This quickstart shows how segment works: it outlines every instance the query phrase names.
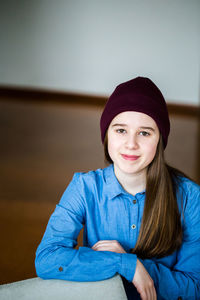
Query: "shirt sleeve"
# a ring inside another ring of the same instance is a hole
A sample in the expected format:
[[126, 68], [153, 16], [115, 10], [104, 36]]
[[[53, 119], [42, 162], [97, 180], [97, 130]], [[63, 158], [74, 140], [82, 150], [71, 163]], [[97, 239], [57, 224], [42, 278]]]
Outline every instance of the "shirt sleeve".
[[87, 247], [79, 247], [79, 249], [74, 249], [77, 244], [77, 237], [84, 224], [86, 217], [85, 203], [86, 199], [80, 178], [81, 177], [80, 173], [76, 173], [61, 199], [54, 212], [51, 216], [42, 240], [36, 252], [35, 266], [37, 275], [44, 279], [60, 279], [74, 281], [94, 281], [103, 280], [112, 277], [118, 272], [128, 280], [131, 282], [135, 272], [137, 258], [136, 255], [128, 254], [124, 254], [105, 251], [95, 251]]
[[195, 185], [195, 189], [189, 188], [185, 201], [185, 205], [183, 223], [183, 241], [181, 246], [177, 253], [177, 258], [176, 263], [171, 269], [164, 264], [155, 260], [148, 259], [140, 260], [154, 281], [158, 294], [165, 299], [177, 299], [180, 297], [185, 300], [200, 299], [200, 196], [199, 187]]

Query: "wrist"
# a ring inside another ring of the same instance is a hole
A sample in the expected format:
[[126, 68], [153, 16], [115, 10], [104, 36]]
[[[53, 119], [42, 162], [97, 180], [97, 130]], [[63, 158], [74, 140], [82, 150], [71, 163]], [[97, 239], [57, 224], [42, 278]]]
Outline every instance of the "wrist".
[[136, 269], [137, 257], [135, 254], [126, 253], [122, 253], [121, 256], [121, 267], [119, 271], [119, 274], [126, 278], [129, 282], [132, 282], [135, 272]]

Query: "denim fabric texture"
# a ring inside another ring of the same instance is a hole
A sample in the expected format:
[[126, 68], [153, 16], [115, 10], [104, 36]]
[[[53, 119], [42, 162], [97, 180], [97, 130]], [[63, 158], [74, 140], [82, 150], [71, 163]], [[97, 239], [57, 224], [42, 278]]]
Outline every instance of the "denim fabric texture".
[[[114, 173], [113, 164], [106, 168], [86, 173], [75, 173], [73, 178], [51, 216], [42, 240], [37, 250], [35, 263], [37, 275], [44, 279], [60, 279], [72, 281], [97, 281], [107, 279], [118, 273], [130, 284], [134, 276], [137, 259], [137, 255], [129, 253], [135, 245], [139, 234], [145, 200], [145, 191], [138, 193], [134, 196], [126, 192], [118, 181]], [[181, 218], [183, 229], [183, 240], [181, 248], [167, 257], [140, 260], [153, 279], [157, 293], [157, 299], [177, 299], [181, 297], [188, 300], [200, 299], [200, 187], [189, 179], [182, 177], [179, 184], [177, 198], [179, 209], [183, 206], [183, 212]], [[120, 243], [127, 253], [117, 253], [105, 251], [95, 251], [90, 248], [100, 240], [116, 240]], [[78, 234], [84, 225], [83, 247], [76, 248]]]

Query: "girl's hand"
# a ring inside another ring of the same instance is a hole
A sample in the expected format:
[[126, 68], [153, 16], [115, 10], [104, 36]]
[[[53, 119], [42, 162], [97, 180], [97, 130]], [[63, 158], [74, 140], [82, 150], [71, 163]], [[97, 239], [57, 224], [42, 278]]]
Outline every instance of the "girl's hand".
[[137, 262], [135, 274], [132, 282], [136, 288], [142, 300], [155, 300], [157, 299], [155, 287], [154, 288], [154, 283], [148, 272], [146, 270], [142, 263], [137, 259]]
[[126, 253], [126, 252], [123, 248], [118, 241], [114, 240], [102, 240], [98, 241], [95, 245], [93, 245], [92, 249], [96, 251], [109, 251], [119, 253]]

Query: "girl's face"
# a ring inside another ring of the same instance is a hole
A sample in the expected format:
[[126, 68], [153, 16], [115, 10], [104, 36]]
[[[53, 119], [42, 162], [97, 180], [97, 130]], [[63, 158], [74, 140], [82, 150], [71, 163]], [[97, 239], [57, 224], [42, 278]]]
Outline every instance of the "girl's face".
[[154, 120], [149, 116], [143, 113], [136, 112], [132, 111], [127, 111], [119, 114], [112, 120], [108, 129], [108, 152], [114, 164], [115, 171], [116, 175], [120, 173], [121, 175], [130, 174], [144, 174], [146, 177], [146, 171], [148, 166], [152, 161], [155, 155], [160, 135], [159, 130]]

